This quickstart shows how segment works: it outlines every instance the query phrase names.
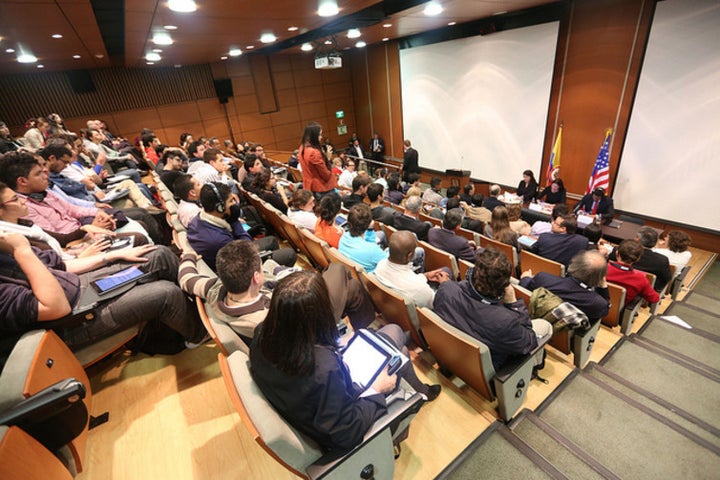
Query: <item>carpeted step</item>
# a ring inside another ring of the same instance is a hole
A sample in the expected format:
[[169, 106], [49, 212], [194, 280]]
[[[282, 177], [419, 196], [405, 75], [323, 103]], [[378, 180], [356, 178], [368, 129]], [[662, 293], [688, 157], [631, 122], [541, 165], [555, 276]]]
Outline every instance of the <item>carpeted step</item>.
[[717, 297], [720, 293], [720, 262], [716, 261], [706, 274], [704, 276], [698, 285], [693, 288], [693, 291], [695, 291], [711, 297]]
[[720, 394], [720, 384], [661, 355], [656, 354], [632, 342], [626, 342], [603, 366], [595, 365], [585, 373], [597, 378], [673, 422], [684, 428], [720, 449], [720, 406], [716, 400]]
[[714, 315], [720, 315], [720, 291], [714, 293], [715, 297], [711, 297], [694, 291], [684, 299], [682, 303], [704, 310]]
[[[492, 426], [468, 446], [463, 453], [438, 475], [435, 479], [474, 480], [481, 478], [485, 478], [515, 480], [519, 478], [537, 480], [546, 480], [554, 477], [548, 474], [534, 462], [518, 450], [509, 439], [512, 435], [506, 426], [498, 422]], [[504, 430], [503, 434], [499, 430]]]
[[521, 413], [511, 427], [512, 432], [519, 437], [569, 478], [580, 480], [593, 480], [607, 478], [612, 478], [612, 474], [604, 476], [582, 460], [573, 452], [561, 443], [561, 439], [552, 437], [549, 432], [555, 433], [553, 428], [545, 423], [531, 411], [527, 410]]
[[673, 315], [678, 317], [690, 325], [694, 328], [704, 331], [720, 339], [720, 316], [698, 309], [680, 302], [676, 302], [667, 309], [663, 316]]
[[622, 478], [638, 478], [715, 479], [720, 469], [720, 455], [715, 451], [699, 444], [667, 425], [646, 410], [622, 398], [617, 391], [612, 391], [608, 385], [580, 371], [552, 401], [544, 405], [539, 413], [540, 418], [551, 425], [566, 437]]
[[656, 317], [639, 332], [640, 339], [646, 339], [653, 343], [676, 352], [682, 356], [698, 363], [699, 368], [705, 365], [717, 375], [720, 370], [720, 344], [709, 338], [700, 335], [693, 329], [687, 329], [664, 320], [660, 317]]

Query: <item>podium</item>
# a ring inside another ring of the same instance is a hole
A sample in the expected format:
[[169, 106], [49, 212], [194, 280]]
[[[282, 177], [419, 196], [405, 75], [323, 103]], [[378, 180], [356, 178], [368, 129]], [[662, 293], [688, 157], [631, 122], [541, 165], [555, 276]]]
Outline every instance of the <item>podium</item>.
[[470, 182], [470, 170], [450, 169], [446, 169], [445, 174], [450, 186], [455, 185], [462, 186]]

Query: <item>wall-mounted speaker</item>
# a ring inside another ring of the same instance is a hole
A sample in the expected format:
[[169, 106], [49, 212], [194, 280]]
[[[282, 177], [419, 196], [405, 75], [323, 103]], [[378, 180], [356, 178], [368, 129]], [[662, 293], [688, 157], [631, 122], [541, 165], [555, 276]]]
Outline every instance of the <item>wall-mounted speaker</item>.
[[234, 96], [233, 91], [232, 82], [230, 78], [223, 78], [221, 79], [214, 79], [214, 85], [215, 91], [220, 103], [227, 103], [230, 97]]
[[95, 92], [96, 88], [89, 71], [87, 70], [73, 70], [65, 72], [74, 93], [78, 94]]

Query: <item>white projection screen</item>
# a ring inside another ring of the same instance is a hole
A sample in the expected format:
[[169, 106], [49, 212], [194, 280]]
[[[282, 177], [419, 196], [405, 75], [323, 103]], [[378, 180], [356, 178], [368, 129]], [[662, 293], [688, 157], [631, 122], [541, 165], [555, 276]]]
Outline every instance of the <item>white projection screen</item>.
[[613, 196], [616, 208], [661, 219], [720, 231], [720, 213], [717, 188], [720, 181], [720, 3], [716, 0], [666, 0], [657, 3], [656, 9]]
[[470, 170], [473, 178], [514, 186], [520, 181], [524, 170], [531, 168], [539, 178], [559, 24], [554, 22], [401, 50], [400, 59], [404, 137], [410, 140], [419, 153], [419, 163], [423, 167], [441, 171], [452, 168]]

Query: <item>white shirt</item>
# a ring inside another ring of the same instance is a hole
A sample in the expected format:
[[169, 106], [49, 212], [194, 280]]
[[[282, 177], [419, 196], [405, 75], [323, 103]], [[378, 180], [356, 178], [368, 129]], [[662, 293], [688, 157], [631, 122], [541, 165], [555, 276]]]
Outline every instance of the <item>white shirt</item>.
[[348, 170], [343, 170], [341, 174], [338, 179], [338, 185], [343, 187], [352, 188], [352, 181], [356, 176], [358, 172], [352, 172]]
[[180, 222], [187, 228], [189, 224], [201, 211], [200, 206], [195, 203], [182, 200], [178, 206], [177, 215]]
[[212, 182], [221, 182], [230, 186], [232, 186], [233, 182], [231, 178], [220, 174], [213, 166], [207, 163], [198, 161], [190, 164], [187, 172], [202, 184], [206, 184]]
[[691, 252], [687, 250], [683, 252], [674, 252], [669, 249], [665, 248], [653, 248], [652, 250], [665, 256], [668, 258], [670, 265], [674, 265], [675, 269], [674, 276], [679, 275], [681, 271], [687, 264], [692, 256]]
[[381, 283], [394, 290], [409, 299], [413, 300], [417, 307], [425, 307], [432, 308], [435, 292], [430, 286], [424, 274], [415, 273], [412, 269], [412, 264], [397, 264], [389, 261], [389, 259], [383, 259], [377, 265], [374, 274]]
[[314, 233], [315, 226], [318, 218], [313, 212], [302, 210], [298, 210], [288, 209], [287, 215], [290, 220], [296, 224], [309, 230]]
[[531, 235], [536, 237], [543, 233], [551, 232], [551, 222], [536, 221], [531, 228]]

